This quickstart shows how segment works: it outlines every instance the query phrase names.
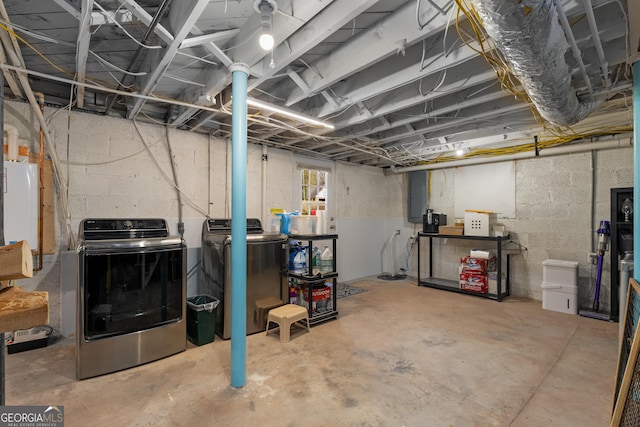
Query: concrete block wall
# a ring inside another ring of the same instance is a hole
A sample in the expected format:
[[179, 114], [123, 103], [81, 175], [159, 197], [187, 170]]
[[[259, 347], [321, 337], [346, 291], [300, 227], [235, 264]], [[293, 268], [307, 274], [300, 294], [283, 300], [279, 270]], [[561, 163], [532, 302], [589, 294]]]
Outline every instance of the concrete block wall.
[[[516, 241], [527, 248], [526, 252], [514, 251], [512, 277], [512, 294], [540, 299], [541, 261], [550, 258], [580, 261], [580, 279], [585, 290], [592, 282], [587, 258], [600, 219], [609, 219], [610, 188], [633, 186], [633, 153], [629, 148], [516, 161], [516, 218], [503, 220]], [[79, 221], [87, 217], [161, 217], [169, 220], [172, 232], [177, 233], [177, 199], [175, 190], [163, 175], [172, 176], [164, 127], [139, 123], [137, 131], [132, 122], [125, 120], [47, 108], [44, 114], [52, 119], [50, 127], [64, 178], [68, 179], [72, 232], [76, 234]], [[395, 241], [395, 267], [405, 267], [408, 239], [422, 228], [406, 221], [406, 176], [399, 174], [385, 175], [381, 169], [338, 162], [335, 166], [336, 187], [339, 281], [345, 281], [375, 275], [390, 267], [381, 248], [395, 229], [402, 231]], [[183, 193], [183, 218], [186, 227], [185, 238], [190, 249], [188, 269], [194, 269], [199, 259], [200, 234], [204, 216], [228, 217], [231, 211], [231, 142], [201, 134], [171, 129], [169, 135], [179, 183]], [[248, 144], [247, 215], [265, 220], [270, 206], [293, 210], [293, 174], [297, 157], [289, 152], [268, 147], [265, 160], [263, 146]], [[58, 330], [61, 320], [61, 289], [70, 287], [61, 285], [61, 253], [75, 247], [69, 243], [58, 194], [56, 236], [59, 253], [44, 257], [44, 268], [31, 279], [19, 281], [25, 289], [48, 291], [51, 305], [51, 325]], [[454, 219], [455, 175], [453, 168], [430, 171], [429, 207]], [[28, 104], [6, 101], [5, 122], [17, 126], [33, 151], [37, 151], [39, 125]], [[448, 242], [440, 250], [441, 264], [434, 273], [449, 278], [456, 278], [458, 258], [468, 252], [468, 245]], [[411, 250], [408, 274], [416, 276], [418, 262], [416, 245], [408, 245]], [[609, 263], [607, 257], [603, 277], [605, 293], [609, 282]], [[266, 197], [262, 195], [263, 173], [266, 177]], [[143, 145], [138, 130], [150, 148]]]
[[[74, 256], [68, 252], [76, 249], [70, 237], [77, 237], [78, 225], [82, 219], [92, 217], [158, 217], [167, 219], [172, 233], [177, 235], [178, 205], [176, 192], [171, 183], [172, 173], [165, 127], [140, 123], [136, 126], [127, 120], [47, 108], [44, 115], [50, 119], [50, 132], [54, 138], [55, 150], [60, 160], [64, 183], [68, 181], [71, 232], [67, 232], [60, 201], [60, 184], [56, 183], [56, 236], [58, 253], [44, 256], [44, 268], [31, 279], [22, 280], [17, 284], [28, 290], [49, 291], [50, 307], [50, 325], [60, 331], [63, 318], [72, 323], [75, 316], [69, 314], [76, 297], [71, 294], [75, 285], [68, 283], [70, 275], [66, 263]], [[182, 191], [183, 219], [188, 250], [188, 270], [196, 273], [189, 276], [188, 293], [192, 293], [197, 286], [201, 228], [205, 217], [231, 217], [231, 142], [201, 134], [172, 129], [168, 132], [179, 185]], [[402, 216], [402, 209], [394, 198], [402, 197], [398, 190], [402, 177], [388, 180], [380, 170], [364, 166], [341, 165], [336, 167], [337, 179], [353, 183], [350, 191], [342, 186], [336, 195], [339, 215], [358, 219], [368, 217], [372, 220], [362, 233], [355, 233], [354, 240], [371, 235], [371, 230], [384, 230], [388, 215]], [[291, 152], [249, 144], [247, 166], [247, 216], [267, 220], [268, 208], [277, 207], [292, 211], [296, 205], [293, 199], [293, 180], [296, 157]], [[33, 152], [37, 152], [39, 125], [29, 104], [5, 101], [5, 122], [17, 126]], [[349, 250], [349, 220], [344, 224], [338, 223], [338, 233], [348, 233], [338, 240], [347, 244], [347, 250], [340, 250], [339, 254], [361, 254], [365, 260], [377, 259], [384, 237], [367, 245], [356, 245], [359, 252]], [[347, 259], [338, 263], [346, 280], [378, 273], [378, 263], [371, 267], [367, 263], [351, 262]], [[266, 194], [263, 198], [263, 173], [266, 178]], [[61, 283], [61, 273], [64, 269], [65, 283]], [[371, 206], [362, 202], [372, 200]], [[67, 324], [66, 331], [74, 327]]]
[[[406, 265], [406, 243], [413, 232], [411, 226], [406, 220], [406, 179], [404, 175], [385, 176], [383, 170], [375, 167], [336, 163], [337, 229], [339, 234], [337, 259], [341, 282], [378, 274], [384, 272], [396, 273]], [[396, 229], [401, 231], [392, 241], [393, 249], [393, 263], [390, 246], [387, 242]]]
[[[592, 299], [595, 280], [595, 268], [589, 261], [588, 254], [597, 250], [597, 237], [596, 232], [600, 220], [610, 220], [610, 188], [633, 186], [633, 152], [631, 148], [620, 148], [515, 161], [516, 181], [516, 218], [499, 220], [505, 224], [513, 239], [526, 249], [518, 250], [516, 245], [509, 245], [512, 263], [511, 285], [512, 295], [542, 299], [541, 285], [543, 274], [542, 262], [547, 259], [579, 261], [579, 300], [583, 305]], [[452, 169], [430, 171], [429, 206], [452, 216], [454, 209], [455, 174]], [[448, 243], [436, 249], [443, 262], [435, 268], [435, 273], [447, 278], [455, 278], [456, 270], [448, 259], [456, 259], [467, 252], [468, 247], [460, 242]], [[602, 274], [601, 306], [604, 311], [609, 310], [610, 274], [609, 252], [604, 257], [604, 270]]]

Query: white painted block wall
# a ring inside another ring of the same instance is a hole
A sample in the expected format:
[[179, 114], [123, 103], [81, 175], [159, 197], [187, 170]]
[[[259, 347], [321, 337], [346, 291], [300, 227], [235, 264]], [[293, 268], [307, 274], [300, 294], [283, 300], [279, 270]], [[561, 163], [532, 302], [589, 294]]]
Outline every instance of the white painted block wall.
[[[520, 161], [516, 162], [516, 217], [505, 222], [515, 239], [528, 248], [528, 252], [513, 256], [512, 290], [514, 295], [541, 299], [542, 260], [552, 258], [580, 261], [580, 281], [588, 283], [590, 270], [586, 262], [588, 249], [595, 235], [598, 220], [609, 218], [609, 188], [633, 185], [633, 156], [630, 149], [598, 151], [592, 159], [590, 153]], [[140, 123], [138, 129], [149, 146], [148, 151], [133, 124], [127, 120], [77, 113], [62, 112], [51, 121], [57, 155], [63, 160], [62, 171], [68, 181], [72, 229], [75, 234], [80, 220], [87, 217], [160, 217], [169, 220], [172, 232], [177, 233], [178, 204], [175, 192], [163, 175], [172, 176], [164, 128]], [[390, 262], [385, 253], [380, 265], [382, 245], [396, 229], [401, 230], [394, 247], [396, 268], [405, 267], [407, 247], [411, 248], [408, 272], [415, 277], [417, 269], [416, 246], [407, 244], [409, 237], [421, 230], [420, 226], [406, 222], [406, 176], [393, 174], [388, 175], [376, 168], [339, 162], [335, 164], [336, 187], [339, 281], [348, 281], [377, 274], [390, 268]], [[172, 129], [169, 134], [180, 186], [183, 192], [183, 218], [189, 254], [188, 269], [197, 272], [201, 227], [206, 214], [215, 217], [228, 217], [231, 211], [231, 143], [227, 141], [195, 133]], [[262, 160], [262, 147], [250, 143], [248, 151], [247, 215], [264, 219], [266, 210], [273, 206], [293, 211], [292, 186], [295, 158], [290, 152], [269, 148], [267, 161]], [[32, 278], [23, 280], [18, 284], [27, 289], [48, 291], [50, 300], [50, 324], [59, 331], [62, 318], [70, 318], [60, 299], [69, 300], [69, 283], [61, 284], [61, 253], [71, 249], [58, 197], [57, 202], [57, 228], [58, 254], [44, 257], [45, 267]], [[448, 215], [453, 221], [455, 177], [452, 168], [430, 172], [429, 206]], [[6, 101], [5, 106], [5, 122], [18, 127], [21, 135], [29, 135], [35, 152], [39, 126], [28, 104]], [[447, 246], [440, 254], [443, 261], [439, 273], [456, 275], [459, 248]], [[266, 167], [266, 206], [262, 206], [262, 167]], [[591, 184], [595, 189], [594, 224], [590, 224]], [[197, 289], [198, 274], [189, 276], [189, 293]], [[607, 259], [603, 281], [608, 286], [609, 265]], [[47, 108], [45, 114], [49, 116], [58, 110]]]
[[[59, 253], [44, 257], [45, 267], [32, 278], [21, 281], [20, 285], [27, 289], [48, 291], [50, 300], [50, 325], [67, 333], [74, 329], [69, 303], [76, 300], [69, 292], [76, 286], [69, 282], [69, 269], [74, 267], [61, 264], [69, 260], [68, 251], [74, 251], [79, 222], [87, 217], [158, 217], [167, 219], [172, 233], [177, 234], [178, 206], [176, 193], [166, 176], [172, 176], [164, 127], [145, 124], [135, 125], [127, 120], [77, 113], [68, 114], [65, 110], [51, 121], [50, 131], [54, 136], [56, 151], [62, 162], [61, 169], [69, 188], [71, 235], [67, 232], [59, 197], [57, 201], [56, 235]], [[175, 162], [179, 185], [182, 191], [184, 234], [188, 249], [188, 294], [197, 294], [199, 252], [202, 223], [207, 215], [214, 217], [229, 217], [231, 210], [231, 142], [205, 135], [172, 129], [168, 134]], [[336, 174], [353, 183], [352, 191], [343, 187], [344, 198], [337, 194], [338, 219], [336, 232], [340, 235], [338, 257], [361, 254], [353, 263], [349, 257], [339, 259], [341, 280], [348, 280], [377, 273], [380, 248], [387, 233], [389, 217], [402, 218], [403, 209], [394, 200], [402, 197], [398, 190], [402, 177], [386, 178], [381, 170], [365, 166], [336, 165]], [[279, 207], [291, 211], [295, 208], [292, 196], [295, 159], [291, 152], [273, 149], [267, 149], [268, 160], [262, 160], [263, 148], [251, 143], [248, 148], [247, 179], [247, 216], [265, 219], [269, 207]], [[7, 101], [5, 112], [6, 121], [19, 127], [22, 135], [30, 135], [35, 142], [39, 126], [28, 104]], [[266, 167], [266, 203], [263, 207], [262, 186], [263, 167]], [[357, 252], [349, 250], [349, 245], [363, 241], [361, 236], [374, 236], [363, 245], [356, 244]], [[46, 108], [45, 115], [49, 116], [59, 110]], [[61, 270], [64, 270], [65, 284], [61, 283]], [[357, 233], [351, 226], [352, 222], [359, 226]], [[361, 223], [361, 218], [368, 218], [368, 224]]]
[[[595, 282], [595, 269], [588, 261], [588, 253], [597, 250], [597, 230], [600, 220], [610, 220], [610, 188], [633, 186], [633, 152], [631, 147], [516, 161], [516, 217], [511, 219], [501, 219], [515, 240], [528, 249], [512, 255], [512, 294], [541, 300], [542, 262], [546, 259], [559, 259], [579, 262], [580, 303], [587, 301]], [[452, 169], [431, 171], [431, 192], [429, 196], [429, 206], [452, 215], [454, 207], [451, 195], [455, 186], [455, 175]], [[602, 276], [601, 309], [608, 310], [611, 268], [607, 251]], [[445, 267], [445, 274], [455, 274], [451, 266]], [[444, 250], [451, 251], [455, 244]]]

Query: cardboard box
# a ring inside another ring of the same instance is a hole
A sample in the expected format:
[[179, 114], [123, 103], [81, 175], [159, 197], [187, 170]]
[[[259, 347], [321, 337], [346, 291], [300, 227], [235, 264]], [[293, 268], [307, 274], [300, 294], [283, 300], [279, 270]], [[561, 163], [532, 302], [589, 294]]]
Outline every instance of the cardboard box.
[[[312, 301], [312, 312], [321, 312], [330, 311], [332, 308], [332, 286], [328, 286], [324, 286], [315, 288], [312, 289], [311, 303]], [[308, 308], [309, 300], [309, 292], [307, 288], [302, 290], [303, 300], [303, 305]]]
[[[497, 278], [498, 276], [496, 271], [487, 271], [488, 283], [488, 293], [497, 295]], [[503, 271], [502, 274], [501, 289], [501, 293], [505, 294], [506, 288], [506, 272]]]
[[462, 273], [481, 274], [486, 275], [490, 271], [495, 271], [497, 259], [493, 257], [489, 259], [483, 259], [468, 257], [461, 258]]
[[465, 273], [461, 273], [459, 281], [460, 285], [460, 289], [473, 292], [482, 293], [488, 293], [488, 280], [486, 275], [479, 274]]
[[448, 235], [463, 235], [464, 230], [464, 226], [439, 226], [439, 234]]

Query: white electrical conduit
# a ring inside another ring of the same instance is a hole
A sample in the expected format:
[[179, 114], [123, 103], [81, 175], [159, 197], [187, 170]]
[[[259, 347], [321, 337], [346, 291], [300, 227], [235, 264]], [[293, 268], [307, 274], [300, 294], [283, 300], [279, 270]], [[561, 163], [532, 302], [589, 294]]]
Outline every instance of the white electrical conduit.
[[139, 98], [151, 101], [188, 107], [194, 107], [199, 109], [219, 113], [224, 111], [204, 106], [176, 100], [162, 98], [114, 89], [109, 88], [93, 84], [81, 82], [65, 78], [55, 76], [27, 69], [23, 67], [13, 66], [6, 64], [0, 63], [0, 69], [14, 71], [21, 75], [32, 75], [55, 81], [61, 82], [71, 85], [80, 86], [102, 92], [110, 93], [128, 97]]
[[[84, 83], [31, 70], [21, 67], [0, 63], [0, 69], [36, 76], [51, 80], [92, 89], [101, 92], [111, 93], [127, 97], [144, 99], [150, 101], [159, 102], [192, 108], [196, 108], [200, 110], [231, 115], [231, 113], [222, 109], [218, 109], [176, 100], [161, 98], [113, 89], [108, 88], [88, 83]], [[328, 140], [332, 139], [318, 136], [286, 124], [286, 123], [271, 118], [268, 122], [257, 118], [247, 118], [252, 122], [261, 124], [283, 130], [288, 130], [308, 136]], [[378, 152], [373, 152], [359, 147], [357, 141], [350, 140], [354, 145], [332, 140], [334, 144], [341, 145], [366, 154], [372, 154], [390, 161], [396, 163], [391, 157]], [[264, 141], [260, 140], [259, 143], [269, 142], [274, 145], [284, 145], [268, 141]], [[307, 150], [311, 154], [318, 155], [318, 153], [311, 150]]]
[[[13, 66], [6, 64], [0, 63], [0, 69], [5, 70], [14, 71], [23, 74], [32, 75], [51, 80], [92, 89], [101, 92], [111, 93], [128, 97], [139, 98], [151, 101], [165, 103], [199, 109], [205, 111], [232, 114], [222, 109], [217, 109], [176, 100], [161, 98], [113, 89], [54, 76], [20, 67]], [[268, 122], [255, 118], [249, 118], [248, 120], [275, 128], [293, 131], [307, 136], [329, 140], [334, 144], [343, 146], [347, 148], [383, 158], [393, 163], [399, 163], [389, 156], [379, 152], [360, 148], [359, 145], [363, 145], [354, 140], [349, 140], [353, 144], [349, 144], [329, 138], [323, 138], [313, 134], [306, 132], [280, 121], [272, 119]], [[274, 145], [285, 145], [267, 141], [258, 140], [258, 144], [267, 142]], [[318, 155], [318, 153], [311, 150], [304, 150], [310, 152], [311, 154]]]
[[182, 203], [181, 192], [178, 181], [177, 173], [175, 165], [175, 160], [172, 151], [170, 140], [170, 131], [169, 126], [165, 126], [165, 131], [167, 147], [169, 158], [171, 164], [173, 179], [174, 186], [176, 190], [177, 201], [178, 205], [178, 230], [180, 237], [184, 237], [184, 233], [183, 212]]
[[399, 167], [390, 169], [396, 173], [401, 173], [422, 170], [429, 170], [450, 168], [460, 166], [495, 163], [514, 160], [532, 159], [538, 157], [545, 157], [597, 150], [633, 147], [633, 142], [631, 137], [623, 137], [607, 141], [603, 141], [587, 143], [585, 142], [548, 148], [540, 150], [537, 157], [534, 151], [525, 152], [509, 155], [487, 158], [472, 158], [455, 161], [438, 163], [406, 167]]

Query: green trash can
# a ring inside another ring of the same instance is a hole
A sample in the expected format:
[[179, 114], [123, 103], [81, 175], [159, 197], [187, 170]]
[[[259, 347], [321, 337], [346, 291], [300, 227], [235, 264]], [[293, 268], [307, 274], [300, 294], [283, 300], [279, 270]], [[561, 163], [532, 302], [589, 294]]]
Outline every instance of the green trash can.
[[208, 295], [200, 295], [187, 298], [187, 338], [194, 344], [198, 346], [213, 342], [215, 337], [216, 321], [217, 307], [220, 301], [216, 298]]

